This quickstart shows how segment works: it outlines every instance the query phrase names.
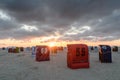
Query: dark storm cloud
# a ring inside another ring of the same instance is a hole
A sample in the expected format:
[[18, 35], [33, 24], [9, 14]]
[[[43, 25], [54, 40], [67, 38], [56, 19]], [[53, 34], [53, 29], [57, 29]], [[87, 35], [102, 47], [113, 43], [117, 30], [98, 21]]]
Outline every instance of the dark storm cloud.
[[0, 31], [4, 31], [8, 30], [8, 31], [12, 29], [17, 27], [19, 25], [15, 23], [10, 21], [5, 21], [0, 19]]
[[[7, 32], [0, 32], [8, 37], [19, 38], [23, 38], [31, 36], [35, 37], [44, 36], [48, 36], [51, 34], [55, 35], [55, 32], [57, 32], [62, 35], [63, 35], [60, 39], [68, 40], [66, 39], [73, 40], [77, 40], [84, 39], [93, 40], [97, 37], [98, 38], [102, 36], [103, 38], [100, 40], [110, 40], [119, 39], [120, 29], [119, 24], [120, 26], [120, 0], [1, 0], [0, 3], [0, 9], [5, 11], [9, 16], [14, 18], [16, 20], [14, 21], [6, 21], [0, 20], [0, 30], [5, 30], [9, 29], [10, 34], [7, 35]], [[72, 27], [75, 27], [77, 29], [84, 26], [88, 26], [92, 29], [91, 30], [86, 31], [83, 33], [78, 33], [74, 35], [70, 35], [64, 34], [71, 30]], [[37, 26], [35, 27], [39, 30], [32, 31], [28, 31], [20, 29], [20, 27], [24, 24], [33, 26]], [[72, 25], [75, 23], [76, 23], [76, 25]], [[90, 36], [94, 36], [95, 37], [90, 37]], [[113, 36], [114, 37], [109, 37], [109, 36]], [[108, 35], [108, 39], [107, 37]]]
[[[56, 17], [58, 18], [63, 17], [69, 19], [70, 19], [74, 18], [72, 19], [79, 18], [77, 17], [81, 15], [85, 12], [83, 12], [86, 7], [84, 7], [88, 4], [89, 0], [64, 0], [60, 1], [62, 0], [18, 0], [20, 1], [16, 0], [8, 0], [8, 2], [6, 1], [2, 1], [1, 4], [2, 6], [1, 7], [5, 8], [11, 12], [11, 15], [17, 17], [17, 19], [24, 20], [39, 20], [43, 21], [52, 16], [52, 17]], [[80, 13], [82, 14], [79, 14]]]

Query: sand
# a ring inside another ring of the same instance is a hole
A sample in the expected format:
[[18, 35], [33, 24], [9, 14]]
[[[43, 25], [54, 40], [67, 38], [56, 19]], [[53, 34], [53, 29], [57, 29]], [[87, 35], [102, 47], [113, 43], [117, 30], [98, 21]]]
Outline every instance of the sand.
[[86, 69], [71, 69], [67, 67], [66, 56], [67, 50], [62, 51], [64, 52], [59, 51], [58, 54], [54, 55], [50, 55], [50, 61], [36, 62], [34, 56], [31, 56], [31, 52], [29, 51], [22, 52], [17, 54], [11, 54], [4, 50], [0, 50], [0, 80], [120, 80], [120, 51], [118, 52], [113, 52], [112, 55], [112, 59], [113, 63], [100, 63], [99, 60], [98, 52], [97, 50], [89, 52], [90, 56], [90, 68]]

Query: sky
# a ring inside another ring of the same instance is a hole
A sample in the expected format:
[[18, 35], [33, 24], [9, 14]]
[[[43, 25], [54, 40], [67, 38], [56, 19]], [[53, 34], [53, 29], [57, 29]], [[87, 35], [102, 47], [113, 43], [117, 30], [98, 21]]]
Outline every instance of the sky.
[[47, 44], [51, 42], [55, 42], [60, 45], [65, 45], [71, 43], [84, 43], [90, 45], [106, 44], [115, 45], [120, 45], [120, 0], [0, 0], [0, 46], [13, 46], [11, 45], [19, 46], [23, 46], [42, 45]]

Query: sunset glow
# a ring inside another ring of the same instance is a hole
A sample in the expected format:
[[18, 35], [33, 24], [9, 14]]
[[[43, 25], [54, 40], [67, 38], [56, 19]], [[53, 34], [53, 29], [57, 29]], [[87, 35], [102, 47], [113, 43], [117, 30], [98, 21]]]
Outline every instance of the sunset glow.
[[68, 44], [87, 44], [89, 46], [96, 46], [100, 44], [105, 44], [113, 46], [118, 45], [116, 46], [120, 46], [120, 40], [106, 41], [90, 41], [86, 40], [74, 41], [76, 40], [72, 41], [58, 41], [60, 40], [52, 41], [53, 40], [49, 41], [40, 41], [39, 37], [38, 39], [26, 40], [22, 40], [8, 39], [0, 40], [0, 47], [16, 46], [21, 47], [21, 46], [26, 47], [30, 46], [43, 45], [47, 45], [51, 47], [56, 46], [66, 46]]
[[49, 45], [51, 47], [56, 46], [56, 42], [50, 42]]

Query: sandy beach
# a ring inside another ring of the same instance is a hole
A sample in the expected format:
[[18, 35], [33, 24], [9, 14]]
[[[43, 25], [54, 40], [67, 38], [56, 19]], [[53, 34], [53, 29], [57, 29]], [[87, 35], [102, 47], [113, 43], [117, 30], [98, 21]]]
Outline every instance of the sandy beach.
[[60, 51], [55, 55], [50, 55], [50, 61], [37, 62], [35, 61], [35, 57], [31, 55], [31, 52], [27, 51], [28, 52], [23, 52], [16, 54], [8, 53], [7, 51], [3, 50], [1, 50], [0, 53], [0, 80], [119, 80], [120, 78], [120, 52], [113, 52], [112, 55], [112, 63], [100, 63], [99, 60], [98, 51], [89, 51], [90, 57], [90, 68], [86, 69], [71, 69], [67, 67], [66, 54], [67, 56], [67, 50], [61, 51]]

